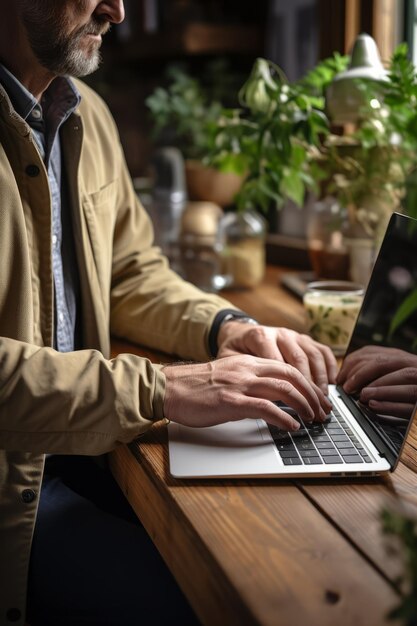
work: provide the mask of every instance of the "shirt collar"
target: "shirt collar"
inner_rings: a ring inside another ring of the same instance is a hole
[[[26,121],[31,122],[31,116],[38,121],[42,116],[42,108],[37,100],[4,65],[0,64],[0,81],[9,97],[16,112]],[[80,102],[81,98],[79,93],[71,79],[65,76],[57,76],[51,83],[45,92],[45,96],[49,99],[59,101],[61,107],[68,114],[76,109]],[[37,112],[33,117],[33,111],[40,111],[40,116]]]

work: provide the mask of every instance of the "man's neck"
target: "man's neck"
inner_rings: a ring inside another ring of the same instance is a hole
[[[13,19],[9,14],[8,20],[0,21],[0,61],[21,83],[39,102],[44,92],[55,77],[56,76],[44,68],[39,62],[33,53],[22,25],[17,18]],[[7,8],[8,12],[14,10],[11,8]]]

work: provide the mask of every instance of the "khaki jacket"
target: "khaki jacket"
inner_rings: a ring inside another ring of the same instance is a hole
[[[205,360],[209,357],[208,333],[216,312],[231,305],[220,297],[204,294],[171,272],[166,260],[152,244],[153,232],[148,216],[138,202],[131,184],[114,122],[102,100],[84,84],[76,81],[83,98],[77,113],[70,116],[61,131],[63,162],[69,176],[69,190],[74,212],[74,229],[82,297],[82,329],[84,350],[61,355],[53,349],[54,309],[51,258],[51,208],[47,174],[27,124],[14,112],[7,96],[0,87],[0,579],[0,624],[24,624],[26,584],[30,549],[42,477],[45,453],[98,455],[111,450],[119,443],[130,441],[163,417],[164,377],[160,367],[134,355],[124,354],[110,361],[110,332],[138,343],[186,358]]]

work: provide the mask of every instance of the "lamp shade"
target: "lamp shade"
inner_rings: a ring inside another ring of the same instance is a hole
[[[366,34],[360,34],[356,40],[352,50],[350,64],[347,70],[336,75],[326,91],[326,112],[331,121],[335,124],[356,123],[360,116],[360,111],[364,103],[364,94],[355,83],[355,79],[363,79],[375,82],[375,98],[378,94],[378,83],[388,80],[388,74],[382,64],[377,46],[373,38]]]

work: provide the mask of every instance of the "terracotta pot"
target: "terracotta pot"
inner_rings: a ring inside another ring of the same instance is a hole
[[[239,190],[243,181],[243,177],[233,173],[224,173],[210,167],[204,166],[201,162],[192,160],[186,160],[185,165],[186,180],[189,199],[199,201],[209,201],[224,207],[233,203],[235,195]]]

